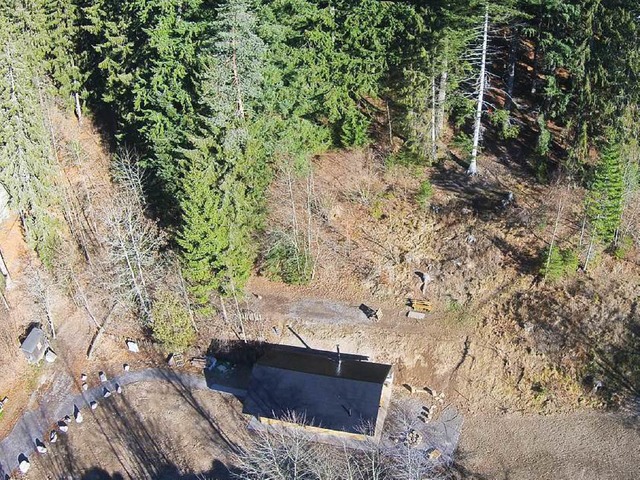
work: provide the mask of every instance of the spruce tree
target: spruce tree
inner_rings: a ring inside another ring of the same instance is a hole
[[[0,184],[8,191],[11,207],[19,213],[27,238],[36,250],[45,264],[50,267],[58,240],[58,225],[52,210],[56,198],[55,185],[57,170],[45,121],[45,93],[46,87],[42,65],[42,54],[37,31],[32,30],[34,23],[29,11],[21,10],[13,19],[10,14],[0,16]]]
[[[192,140],[193,148],[185,153],[187,166],[183,183],[184,197],[181,203],[183,215],[183,226],[179,242],[183,250],[184,274],[198,303],[205,305],[213,292],[230,293],[243,287],[252,267],[256,252],[253,236],[260,221],[260,209],[268,179],[264,149],[256,148],[255,144],[265,139],[264,133],[253,127],[261,124],[258,117],[262,86],[262,68],[265,45],[256,33],[257,19],[245,0],[229,0],[218,9],[216,21],[209,26],[214,35],[206,47],[199,104],[201,108],[200,130]]]
[[[595,171],[593,180],[591,184],[587,202],[587,214],[598,238],[608,244],[614,240],[620,224],[623,207],[624,187],[624,176],[620,154],[619,146],[614,143],[608,145],[603,151]]]
[[[57,88],[60,95],[69,109],[76,107],[76,103],[83,92],[85,76],[81,70],[77,47],[79,30],[79,13],[76,0],[41,0],[43,4],[43,9],[46,15],[46,21],[43,32],[46,37],[46,45],[45,59],[47,72]]]
[[[178,194],[180,171],[175,159],[177,150],[185,145],[188,131],[193,128],[195,117],[193,102],[194,85],[202,25],[201,0],[125,0],[118,2],[97,0],[83,9],[87,43],[93,45],[93,51],[88,57],[88,68],[95,71],[90,81],[95,92],[113,113],[117,122],[117,135],[119,140],[135,147],[141,156],[141,164],[149,168],[163,192],[161,200],[172,202]]]

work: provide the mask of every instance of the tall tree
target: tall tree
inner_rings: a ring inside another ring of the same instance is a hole
[[[82,120],[82,112],[81,99],[84,89],[85,74],[81,71],[78,47],[79,35],[79,12],[76,0],[41,0],[46,18],[44,30],[47,40],[45,44],[46,50],[45,56],[47,72],[55,84],[61,96],[65,101],[65,105],[74,109],[79,120]]]
[[[164,200],[170,200],[176,196],[179,188],[179,167],[176,161],[176,150],[185,145],[187,132],[193,127],[195,119],[193,102],[195,73],[198,60],[198,52],[203,24],[200,20],[206,11],[202,9],[200,0],[126,0],[119,2],[97,0],[83,9],[87,42],[93,46],[93,51],[88,57],[88,67],[93,73],[89,81],[94,91],[113,113],[117,123],[117,134],[121,141],[134,146],[140,153],[142,165],[150,168],[164,193]]]
[[[42,67],[42,52],[37,30],[34,30],[33,18],[30,11],[13,5],[18,9],[11,14],[2,11],[0,18],[0,182],[9,194],[11,205],[20,215],[27,238],[33,245],[45,264],[51,266],[56,245],[58,241],[58,225],[52,210],[56,198],[55,185],[57,170],[49,135],[45,122],[45,79]]]
[[[245,0],[229,0],[219,7],[216,18],[209,28],[213,36],[206,46],[207,55],[203,61],[202,85],[199,104],[201,108],[201,132],[192,140],[195,147],[186,152],[187,166],[184,182],[183,227],[180,239],[185,263],[184,274],[200,304],[205,305],[212,292],[232,293],[236,289],[242,288],[252,266],[256,250],[253,246],[252,236],[260,220],[260,208],[264,190],[268,182],[267,159],[254,146],[256,139],[263,138],[260,131],[253,128],[259,124],[257,117],[261,108],[262,68],[265,49],[264,43],[256,33],[257,18]]]
[[[623,208],[624,186],[624,175],[619,145],[613,142],[605,147],[596,168],[587,203],[587,213],[597,238],[605,243],[609,243],[613,241],[620,225]]]

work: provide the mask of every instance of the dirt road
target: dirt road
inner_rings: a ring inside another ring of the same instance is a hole
[[[543,416],[522,415],[484,416],[467,417],[462,432],[459,461],[470,471],[476,473],[482,478],[501,480],[635,480],[640,478],[640,419],[618,414],[608,414],[593,412],[583,412],[570,414]]]

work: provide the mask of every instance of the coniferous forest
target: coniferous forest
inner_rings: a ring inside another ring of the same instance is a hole
[[[152,213],[171,231],[171,241],[179,251],[191,293],[203,304],[211,293],[241,289],[256,257],[255,236],[264,224],[264,194],[275,168],[287,158],[301,165],[312,155],[331,148],[363,146],[372,141],[376,126],[389,108],[405,161],[430,163],[442,156],[444,126],[449,125],[468,153],[470,175],[482,170],[483,130],[491,122],[500,140],[520,138],[535,174],[531,181],[547,181],[559,168],[592,191],[587,213],[600,240],[617,242],[625,190],[638,182],[628,172],[631,160],[620,153],[637,140],[640,59],[639,8],[635,2],[590,0],[568,2],[507,0],[498,2],[262,1],[209,2],[196,0],[122,1],[40,0],[32,2],[11,1],[2,6],[2,182],[21,216],[28,236],[42,256],[55,242],[56,228],[46,210],[55,197],[48,133],[43,126],[42,96],[53,96],[76,116],[92,115],[112,138],[113,146],[135,150],[137,164],[147,172],[145,192]]]
[[[528,203],[526,192],[536,192],[536,202],[555,195],[544,221],[527,223],[528,236],[507,254],[515,263],[528,251],[520,271],[546,300],[535,307],[553,317],[572,288],[548,287],[580,274],[580,289],[603,276],[637,278],[640,234],[640,2],[634,0],[440,0],[423,1],[329,0],[2,0],[0,7],[0,185],[39,264],[31,278],[55,339],[55,323],[48,308],[49,287],[66,292],[87,315],[96,333],[86,354],[90,357],[116,313],[125,311],[136,317],[150,337],[169,351],[183,351],[196,340],[198,322],[220,314],[239,339],[248,342],[244,323],[230,320],[224,303],[238,305],[253,274],[294,285],[312,285],[321,259],[314,252],[310,217],[323,215],[323,204],[313,199],[313,160],[337,152],[370,152],[380,171],[400,165],[405,178],[420,183],[411,208],[423,218],[444,218],[451,213],[429,200],[448,184],[473,197],[473,212],[488,210],[489,182],[500,183],[486,168],[489,161],[503,166],[522,189],[502,192],[494,211]],[[611,375],[611,391],[640,392],[639,339],[636,299],[618,335],[631,347],[617,351],[596,342],[569,370],[575,379],[624,365],[623,371]],[[60,115],[96,129],[110,157],[108,202],[88,187],[80,193],[66,178],[96,160],[61,143],[57,119]],[[363,191],[355,194],[379,223],[402,213],[380,206],[400,195],[388,189],[375,198]],[[281,185],[281,204],[293,211],[287,228],[276,231],[270,223],[274,185]],[[381,241],[376,247],[395,267],[410,256]],[[512,315],[530,298],[524,293],[502,310],[494,296],[496,317]],[[453,297],[441,310],[463,319],[464,301]],[[463,242],[470,250],[481,234],[470,230]],[[302,201],[294,186],[301,182],[308,196]],[[472,265],[492,263],[477,252]],[[430,276],[421,274],[423,294]],[[83,162],[63,164],[74,155]],[[609,272],[592,273],[605,263]],[[528,322],[513,320],[521,330]],[[436,236],[447,237],[446,226]]]

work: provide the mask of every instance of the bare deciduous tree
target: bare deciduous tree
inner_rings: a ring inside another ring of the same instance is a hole
[[[30,263],[25,270],[24,275],[29,293],[35,303],[41,310],[44,315],[49,333],[54,340],[57,334],[52,309],[52,290],[56,285],[54,278],[42,267]]]
[[[102,217],[106,228],[105,243],[108,253],[108,263],[113,272],[112,289],[125,299],[129,298],[135,302],[145,317],[149,317],[153,285],[162,277],[163,272],[160,252],[165,240],[155,222],[146,215],[143,189],[143,172],[137,165],[133,156],[126,150],[118,155],[115,169],[116,193],[102,210]]]
[[[290,413],[282,417],[284,422],[301,425],[300,427],[278,424],[260,429],[246,448],[236,455],[236,465],[240,471],[236,474],[237,478],[256,480],[443,480],[448,477],[442,465],[429,459],[426,445],[421,445],[419,449],[406,442],[396,442],[388,435],[397,436],[405,435],[414,428],[420,428],[414,407],[401,402],[394,405],[390,420],[390,427],[379,442],[373,439],[361,441],[357,445],[345,443],[340,446],[317,443],[304,429],[305,419]],[[372,431],[369,427],[362,431]]]

